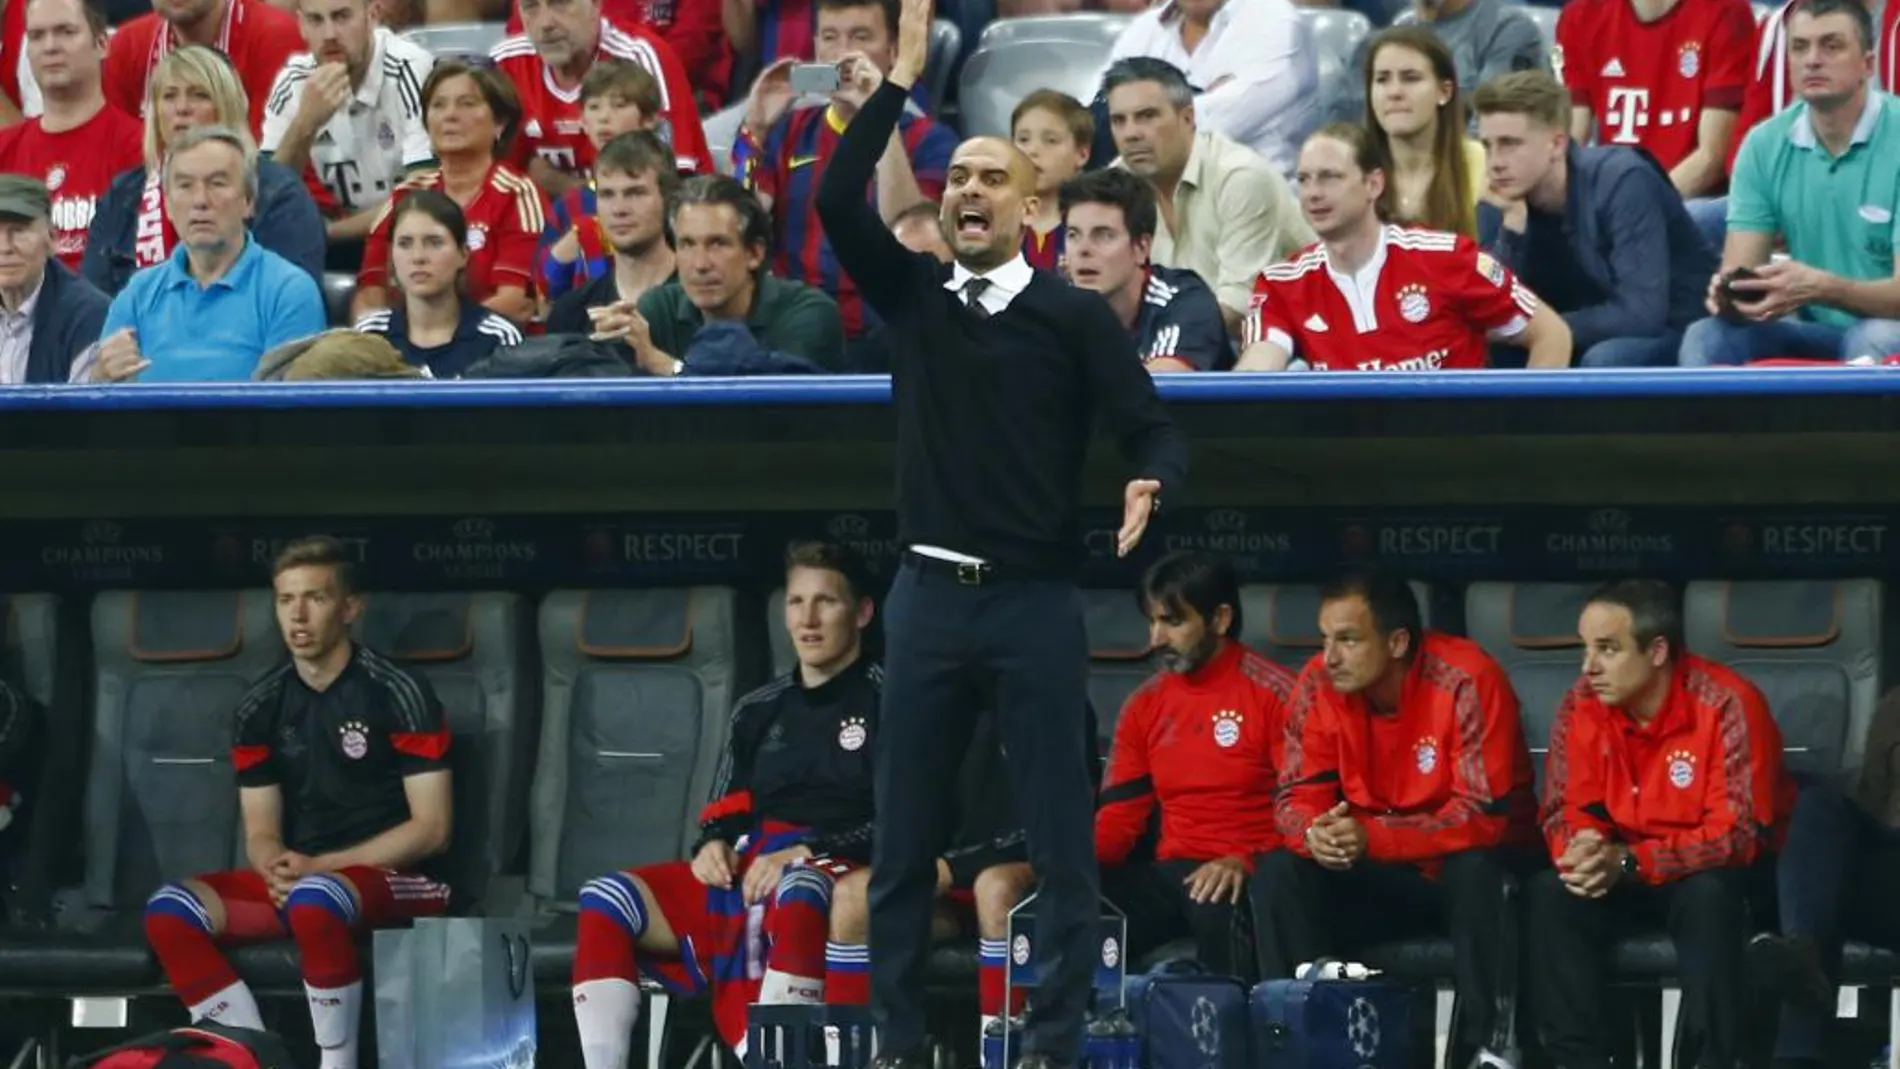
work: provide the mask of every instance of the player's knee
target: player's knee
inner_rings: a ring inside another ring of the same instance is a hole
[[[775,892],[775,903],[779,906],[798,904],[829,912],[831,906],[834,884],[833,877],[818,869],[807,865],[786,869],[781,876]]]
[[[648,924],[645,888],[636,878],[626,873],[615,873],[590,880],[583,885],[579,893],[579,908],[583,915],[591,914],[603,917],[623,929],[636,940],[645,934]]]
[[[162,885],[146,902],[144,915],[148,932],[159,918],[175,919],[208,934],[217,934],[221,927],[200,888],[188,881]]]
[[[1006,930],[1009,913],[1026,897],[1035,880],[1033,870],[1025,862],[990,866],[979,873],[973,885],[972,892],[980,930],[991,937],[999,937]]]
[[[830,919],[830,939],[835,942],[854,944],[863,943],[868,935],[868,898],[869,870],[858,870],[836,882],[832,890],[832,901]]]
[[[295,931],[308,915],[306,910],[315,910],[320,916],[335,918],[347,926],[353,926],[358,918],[359,908],[354,890],[342,877],[329,873],[305,875],[292,886],[283,903],[289,926]]]

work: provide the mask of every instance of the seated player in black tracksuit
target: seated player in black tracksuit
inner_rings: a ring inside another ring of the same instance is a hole
[[[451,890],[428,874],[425,862],[447,848],[451,833],[450,739],[441,705],[425,680],[349,638],[349,628],[364,608],[347,549],[334,538],[312,538],[285,547],[272,569],[277,618],[291,658],[253,685],[236,710],[234,751],[248,868],[201,875],[159,888],[146,907],[147,937],[171,985],[196,1019],[260,1029],[264,1026],[253,995],[219,950],[219,944],[291,936],[298,948],[322,1069],[356,1069],[363,987],[355,933],[446,912]]]
[[[648,976],[680,994],[711,994],[715,1027],[728,1046],[743,1051],[748,1006],[755,1002],[816,1004],[825,1001],[825,949],[833,881],[868,861],[872,844],[873,758],[883,673],[863,652],[862,637],[874,610],[855,557],[842,547],[816,542],[793,544],[786,557],[785,623],[800,662],[793,671],[740,699],[734,709],[728,748],[691,860],[664,862],[597,878],[582,888],[573,978],[575,1015],[586,1069],[625,1069],[639,1006],[638,977]]]

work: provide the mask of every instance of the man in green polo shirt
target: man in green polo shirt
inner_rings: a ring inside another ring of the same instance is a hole
[[[1873,25],[1868,9],[1853,0],[1800,0],[1788,18],[1787,55],[1801,102],[1754,127],[1742,145],[1731,183],[1722,269],[1711,283],[1708,304],[1713,317],[1693,324],[1685,335],[1679,361],[1685,366],[1733,365],[1775,356],[1867,362],[1900,351],[1900,279],[1895,276],[1894,245],[1900,222],[1900,101],[1874,87]],[[1731,316],[1720,319],[1725,281],[1733,298]],[[1778,238],[1786,245],[1787,259],[1769,262]],[[1751,269],[1755,278],[1735,278],[1735,271]]]
[[[633,351],[636,363],[651,374],[664,377],[692,372],[694,341],[709,322],[732,321],[744,324],[758,348],[801,357],[829,371],[843,366],[843,329],[836,303],[821,290],[773,276],[765,270],[771,236],[771,217],[755,196],[731,177],[708,174],[684,181],[669,206],[669,219],[676,256],[677,278],[642,294],[635,309],[622,302],[588,311],[594,318],[595,337],[620,336]]]

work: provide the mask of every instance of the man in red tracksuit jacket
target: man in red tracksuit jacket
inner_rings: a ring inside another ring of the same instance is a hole
[[[1585,650],[1583,676],[1566,697],[1552,730],[1541,822],[1556,868],[1533,877],[1527,891],[1531,1002],[1548,1054],[1567,1069],[1608,1069],[1612,1030],[1606,1013],[1609,947],[1626,930],[1666,926],[1677,947],[1686,1031],[1700,1069],[1731,1069],[1740,1064],[1749,892],[1770,886],[1758,864],[1775,846],[1793,803],[1795,786],[1783,767],[1781,735],[1759,690],[1736,672],[1685,651],[1676,593],[1665,583],[1634,580],[1607,584],[1588,599],[1578,626]]]
[[[1131,950],[1136,955],[1183,934],[1194,938],[1199,962],[1216,974],[1243,976],[1250,973],[1234,920],[1257,856],[1281,846],[1273,811],[1277,757],[1284,731],[1284,707],[1295,682],[1290,672],[1246,649],[1237,639],[1242,625],[1238,581],[1229,561],[1201,551],[1175,551],[1155,563],[1145,575],[1138,593],[1163,669],[1130,695],[1119,718],[1096,819],[1096,852],[1103,869],[1104,894],[1128,915]],[[1130,862],[1157,806],[1160,811],[1160,835],[1153,862]]]
[[[1256,867],[1252,898],[1263,977],[1290,976],[1299,963],[1404,936],[1448,932],[1455,950],[1454,985],[1460,1009],[1448,1064],[1467,1067],[1478,1057],[1510,1058],[1509,1004],[1501,980],[1514,949],[1505,927],[1507,878],[1535,845],[1533,771],[1512,686],[1500,666],[1472,641],[1424,630],[1416,597],[1404,580],[1373,574],[1337,582],[1322,590],[1319,621],[1324,648],[1301,673],[1289,710],[1278,794],[1279,827],[1289,849],[1265,856]]]

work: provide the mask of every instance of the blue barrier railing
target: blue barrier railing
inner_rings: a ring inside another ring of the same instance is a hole
[[[0,411],[339,408],[426,407],[430,408],[805,405],[882,405],[890,400],[888,376],[796,376],[748,378],[497,380],[420,383],[411,380],[366,382],[76,385],[0,387]],[[1451,400],[1696,399],[1858,395],[1900,396],[1900,368],[1820,367],[1816,368],[1607,370],[1314,374],[1224,374],[1163,376],[1156,380],[1163,398],[1182,403]]]

